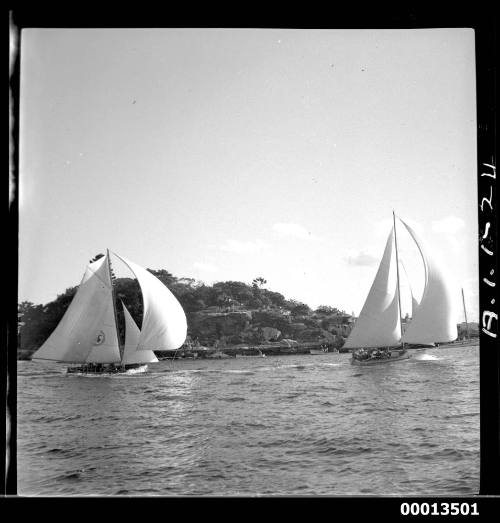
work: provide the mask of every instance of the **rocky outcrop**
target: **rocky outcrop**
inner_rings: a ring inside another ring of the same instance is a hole
[[[250,325],[252,318],[251,312],[243,312],[211,313],[196,312],[188,315],[188,333],[192,339],[198,339],[200,343],[212,345],[215,341],[224,337],[234,337],[247,330]]]
[[[233,346],[241,344],[256,345],[279,341],[283,339],[299,340],[301,342],[325,342],[336,346],[340,344],[342,339],[341,335],[345,335],[344,329],[333,328],[326,330],[322,324],[323,318],[303,317],[293,317],[278,310],[272,310],[236,311],[218,312],[211,310],[188,314],[188,334],[192,340],[196,340],[201,344],[213,347],[214,345]]]

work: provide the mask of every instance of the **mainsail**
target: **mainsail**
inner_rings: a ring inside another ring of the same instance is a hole
[[[121,361],[112,300],[112,287],[108,264],[108,257],[105,256],[88,265],[81,283],[74,297],[59,324],[42,346],[34,354],[32,359],[42,359],[76,363],[84,363],[90,361],[98,363],[116,363]]]
[[[375,347],[385,347],[398,345],[401,337],[401,330],[396,280],[396,261],[394,255],[394,231],[390,232],[382,259],[369,293],[359,316],[344,346],[346,348]]]
[[[419,249],[425,268],[425,286],[421,301],[402,339],[403,343],[421,343],[448,342],[456,339],[458,335],[454,307],[449,285],[446,280],[444,273],[439,267],[435,260],[430,257],[425,249],[422,241],[411,227],[401,220]]]
[[[137,349],[140,337],[140,331],[128,310],[122,302],[125,321],[125,342],[123,354],[122,364],[148,363],[159,362],[153,351],[144,350],[138,351]]]
[[[185,314],[180,304],[175,297],[164,284],[149,271],[130,261],[116,254],[114,254],[126,264],[135,275],[141,288],[144,305],[143,320],[139,338],[137,350],[173,350],[178,348],[184,343],[187,333],[187,323]]]

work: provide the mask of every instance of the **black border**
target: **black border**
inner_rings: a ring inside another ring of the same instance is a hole
[[[500,351],[498,341],[498,321],[493,320],[489,327],[490,313],[498,315],[498,300],[494,300],[497,293],[494,285],[498,284],[498,247],[497,188],[496,173],[497,153],[496,119],[497,91],[496,47],[496,35],[494,31],[476,30],[476,83],[477,87],[478,193],[479,266],[480,328],[480,438],[481,447],[480,468],[480,494],[500,494],[500,407],[499,403],[500,363]]]
[[[484,164],[496,165],[496,99],[497,79],[496,58],[497,54],[496,23],[493,12],[486,10],[476,12],[470,8],[464,13],[458,5],[441,13],[435,7],[431,10],[413,6],[390,10],[380,7],[369,10],[359,7],[350,14],[335,9],[330,13],[317,12],[312,18],[302,11],[295,14],[288,7],[273,19],[267,10],[267,19],[257,15],[255,11],[244,10],[241,17],[236,16],[228,23],[227,17],[233,13],[230,9],[218,14],[212,5],[203,10],[192,8],[188,15],[150,10],[139,10],[132,5],[108,12],[100,8],[88,10],[34,9],[14,9],[11,13],[11,30],[20,37],[23,28],[34,27],[60,28],[197,27],[347,29],[351,28],[392,29],[467,27],[475,29],[476,40],[478,149],[478,217],[480,234],[478,243],[480,282],[480,322],[485,310],[499,312],[491,304],[494,289],[483,282],[483,278],[493,278],[490,274],[491,269],[498,275],[496,199],[496,179],[480,174],[486,172]],[[480,497],[469,499],[479,503],[482,513],[492,514],[500,493],[500,356],[498,341],[481,331],[480,346],[480,441],[481,445],[480,468]],[[15,465],[15,403],[17,363],[17,262],[11,255],[8,260],[9,274],[14,275],[8,285],[8,352],[1,351],[2,384],[10,376],[10,390],[2,386],[2,392],[14,413],[11,437],[12,464]],[[306,506],[313,508],[322,500],[333,501],[335,506],[345,507],[349,512],[349,516],[383,514],[399,515],[400,502],[465,502],[469,498],[453,497],[409,497],[344,497],[322,498],[278,497],[272,499],[306,502]],[[18,253],[18,202],[17,190],[5,217],[8,224],[8,253]],[[19,55],[17,55],[14,74],[9,80],[14,99],[14,137],[17,146],[19,105]],[[16,471],[13,465],[6,474],[6,482],[2,481],[2,493],[16,496]],[[56,499],[60,502],[78,503],[82,498],[30,498],[30,508],[44,507],[47,500]],[[110,498],[114,511],[119,499],[122,507],[130,506],[126,498]],[[487,204],[481,209],[482,198],[489,196],[495,209],[489,212]],[[18,173],[18,151],[16,146],[13,153],[15,181]],[[495,256],[488,255],[480,249],[481,241],[488,241],[486,245]],[[486,222],[490,222],[489,235],[483,240]],[[220,498],[196,498],[209,504]],[[8,497],[19,508],[20,497]],[[172,503],[190,498],[167,498]],[[241,501],[241,498],[223,498],[227,502]],[[498,332],[497,324],[494,320],[490,331]],[[135,506],[145,498],[131,498]],[[153,503],[162,498],[146,498]],[[274,500],[253,498],[268,503]],[[87,504],[97,498],[85,498]]]

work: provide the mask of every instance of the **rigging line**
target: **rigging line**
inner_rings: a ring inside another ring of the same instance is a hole
[[[112,299],[112,303],[114,315],[116,332],[117,336],[118,347],[120,355],[120,361],[123,362],[123,358],[124,354],[120,346],[121,345],[120,340],[120,336],[119,329],[117,312],[116,307],[116,300],[115,289],[113,284],[113,280],[111,272],[111,264],[109,254],[109,249],[107,249],[107,257],[109,274],[111,285]]]
[[[462,293],[462,297],[464,312],[466,327],[467,335],[467,339],[470,339],[470,334],[468,321],[467,316],[466,308],[465,304],[464,291],[462,287],[461,291]]]
[[[395,213],[393,209],[393,217],[394,239],[395,243],[396,261],[397,283],[398,302],[399,310],[400,328],[401,342],[404,350],[404,341],[402,340],[403,336],[402,323],[402,316],[400,291],[399,276],[399,263],[398,256],[397,239],[396,226],[395,217]]]
[[[176,348],[173,356],[172,359],[173,361],[175,358],[176,354],[180,347]]]

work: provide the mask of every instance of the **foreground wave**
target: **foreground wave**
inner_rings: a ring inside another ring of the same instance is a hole
[[[40,367],[30,362],[18,362],[18,490],[21,495],[305,495],[476,495],[479,484],[479,396],[477,347],[461,347],[423,351],[403,365],[356,367],[349,365],[350,354],[333,354],[203,361],[189,360],[164,361],[150,366],[146,374],[113,375],[113,379],[71,379],[54,363]]]

